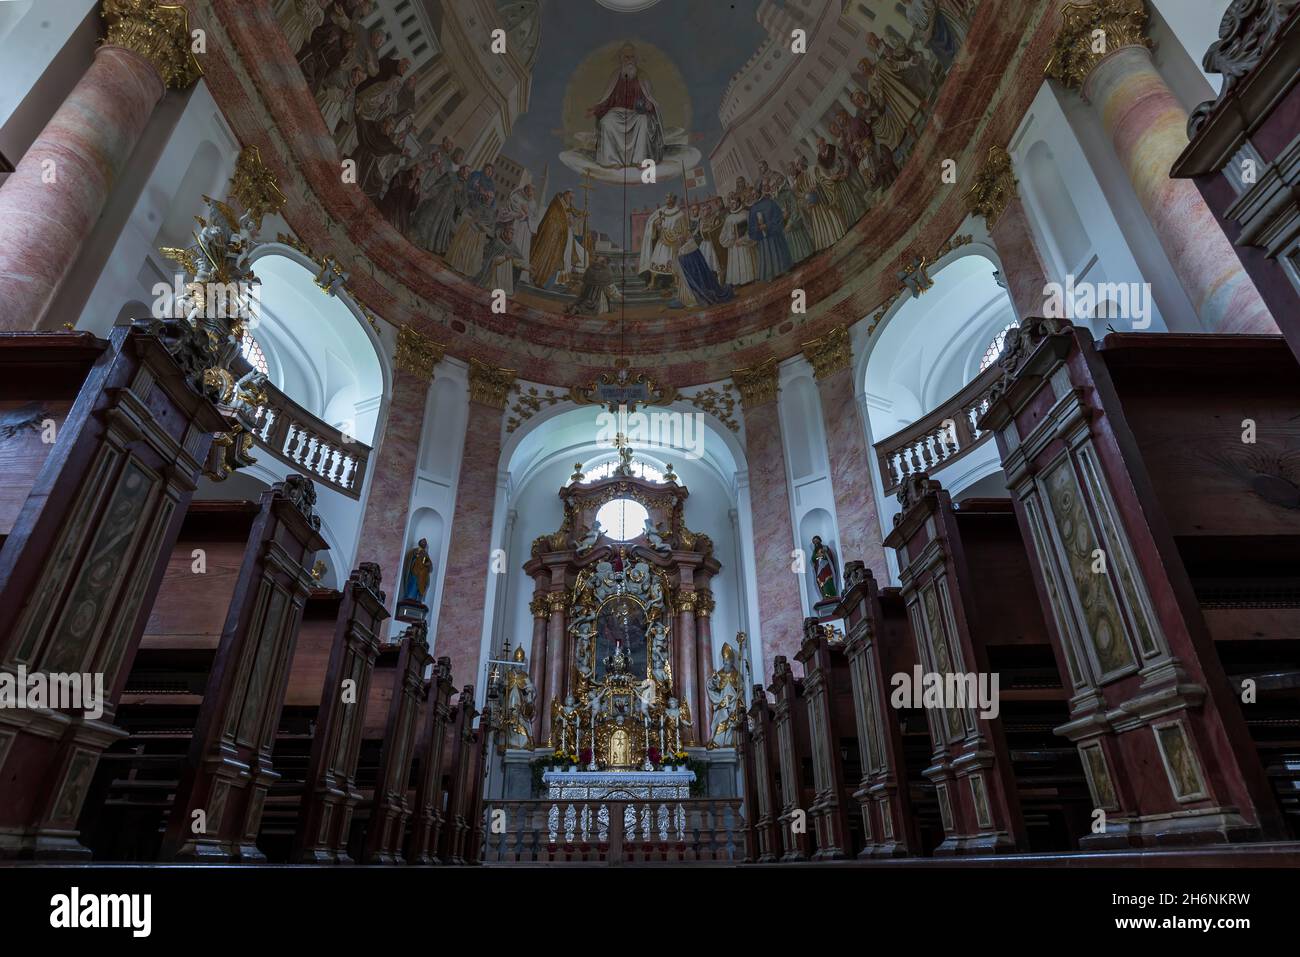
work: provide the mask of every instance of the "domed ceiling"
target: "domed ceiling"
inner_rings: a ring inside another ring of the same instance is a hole
[[[940,156],[960,155],[989,122],[999,76],[970,69],[972,44],[1004,45],[1003,64],[1036,16],[999,0],[422,0],[210,0],[191,6],[214,13],[238,50],[207,71],[210,85],[243,140],[259,140],[302,176],[287,178],[288,218],[301,240],[345,264],[355,296],[383,319],[421,328],[455,354],[478,356],[547,383],[608,367],[610,355],[641,356],[677,384],[710,381],[753,358],[785,354],[834,323],[856,321],[895,291],[899,265],[934,252],[960,221],[960,199],[939,174]],[[937,134],[961,117],[967,129],[949,135],[938,150]],[[791,309],[794,289],[805,290],[808,311]]]

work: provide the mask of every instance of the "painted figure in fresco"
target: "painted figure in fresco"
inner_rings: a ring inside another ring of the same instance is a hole
[[[751,237],[749,225],[750,219],[745,203],[749,186],[742,179],[737,184],[737,189],[728,197],[728,212],[724,220],[721,240],[727,251],[727,265],[726,280],[729,285],[738,287],[754,281],[758,278],[758,259],[755,239]]]
[[[534,285],[545,287],[554,276],[563,284],[587,266],[587,253],[579,237],[585,231],[584,213],[576,207],[574,190],[569,189],[556,194],[551,201],[532,241],[530,249],[530,274]]]
[[[769,173],[763,184],[763,195],[749,208],[748,237],[755,242],[757,258],[758,279],[762,281],[771,280],[791,269],[793,264],[784,229],[784,214],[776,199],[777,182],[774,174]]]
[[[689,235],[690,227],[687,212],[679,203],[676,193],[669,193],[665,198],[664,204],[648,217],[645,224],[638,266],[638,272],[648,285],[663,284],[675,285],[680,288],[686,284],[679,282],[678,251]]]
[[[427,540],[422,537],[408,553],[404,562],[400,599],[423,604],[428,590],[432,568],[432,562],[427,549]]]
[[[541,214],[530,174],[525,170],[520,185],[511,191],[498,210],[498,224],[509,222],[513,228],[513,242],[522,262],[521,281],[530,282],[530,262],[533,237],[541,225]]]
[[[600,101],[587,110],[587,115],[595,117],[597,124],[596,162],[605,167],[615,168],[638,166],[648,158],[657,163],[663,160],[665,147],[663,128],[658,104],[653,95],[649,80],[640,72],[635,47],[630,43],[624,45],[619,53],[620,63]]]
[[[786,174],[780,177],[776,199],[781,208],[783,219],[783,227],[792,262],[797,264],[812,255],[814,249],[807,229],[803,206],[795,189],[795,184],[798,177],[798,167],[791,161],[786,164]]]
[[[608,256],[597,256],[583,274],[578,298],[565,309],[566,315],[596,316],[610,313],[614,303],[622,299]]]
[[[526,264],[515,243],[515,227],[513,223],[498,221],[495,231],[489,240],[483,254],[483,262],[476,279],[477,285],[489,289],[502,289],[508,296],[514,293],[514,272],[516,267],[524,268]]]
[[[813,569],[819,592],[822,599],[837,599],[840,595],[834,556],[830,548],[823,541],[820,536],[814,535],[812,541],[813,546],[811,556]]]
[[[680,274],[685,283],[685,290],[679,287],[678,297],[684,305],[704,304],[709,305],[730,301],[735,295],[730,285],[720,284],[718,275],[710,265],[701,245],[701,238],[692,229],[678,251],[678,261]],[[688,291],[692,301],[688,301],[685,295]]]
[[[422,201],[413,219],[414,237],[418,244],[438,255],[445,255],[450,245],[459,216],[468,205],[468,185],[469,167],[463,165],[451,173],[445,173],[435,181],[429,196]]]
[[[823,194],[822,185],[816,173],[810,169],[806,157],[800,157],[798,161],[798,173],[796,187],[806,218],[810,237],[815,251],[820,251],[834,244],[846,231],[843,219],[829,197]]]

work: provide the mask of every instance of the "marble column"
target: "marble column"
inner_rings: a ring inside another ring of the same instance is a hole
[[[699,685],[695,650],[696,642],[696,592],[684,590],[678,593],[677,608],[676,638],[679,650],[680,672],[674,676],[679,702],[684,702],[689,706],[693,723],[690,736],[691,742],[703,744],[707,741],[707,731],[703,725],[703,713],[699,701]],[[687,742],[687,735],[683,734],[683,741]]]
[[[549,698],[543,720],[546,738],[551,734],[551,706],[554,701],[564,702],[569,690],[567,686],[569,678],[566,617],[568,598],[566,592],[550,592],[544,595],[549,615],[547,624],[546,653],[546,682]],[[559,745],[557,739],[552,745]]]
[[[108,30],[88,69],[0,187],[0,332],[38,328],[56,293],[75,264],[81,247],[103,210],[166,88],[189,88],[202,73],[191,51],[185,8],[144,0],[105,0],[103,14]]]
[[[791,662],[801,645],[803,612],[798,579],[792,569],[794,538],[781,429],[776,399],[779,386],[777,361],[773,358],[753,368],[733,372],[732,378],[740,393],[744,412],[746,451],[749,469],[757,591],[759,608],[758,637],[764,649],[763,660],[770,661],[777,655],[785,655]]]
[[[1024,207],[1019,194],[1010,156],[1004,148],[991,148],[967,198],[971,211],[985,218],[990,237],[1001,262],[1001,274],[1018,319],[1042,315],[1047,301],[1045,289],[1049,279],[1042,255],[1032,233]]]
[[[400,596],[400,584],[405,551],[416,543],[406,541],[410,501],[415,481],[428,394],[435,366],[443,357],[443,348],[425,336],[406,327],[400,327],[398,337],[391,396],[383,433],[370,460],[369,488],[358,546],[357,562],[373,562],[380,566],[388,595],[388,606],[391,612]],[[432,600],[435,585],[431,582],[426,602]]]
[[[545,744],[550,730],[549,714],[550,710],[549,690],[546,681],[546,652],[549,609],[543,593],[537,589],[529,605],[533,618],[533,624],[529,655],[529,678],[533,685],[535,693],[535,712],[531,729],[535,746],[540,747]]]
[[[696,653],[697,694],[699,704],[697,722],[697,739],[702,745],[711,740],[711,706],[707,691],[707,683],[715,668],[713,655],[712,618],[715,602],[712,591],[706,586],[697,591],[695,627],[696,633],[695,649]]]
[[[1154,66],[1144,30],[1147,16],[1143,0],[1101,0],[1086,4],[1068,4],[1062,11],[1062,26],[1054,44],[1048,75],[1079,91],[1095,108],[1142,206],[1206,331],[1277,334],[1278,328],[1231,244],[1191,180],[1171,179],[1170,170],[1189,142],[1186,132],[1188,115]],[[1104,52],[1098,52],[1097,30],[1104,39]]]
[[[484,618],[497,476],[502,440],[502,419],[508,393],[514,381],[513,370],[497,369],[471,358],[469,373],[469,410],[440,609],[433,645],[436,655],[450,657],[454,674],[462,684],[477,681]]]
[[[879,581],[889,580],[870,462],[873,450],[868,447],[862,421],[858,415],[853,378],[851,341],[846,329],[840,326],[821,338],[805,344],[803,352],[813,368],[819,391],[839,534],[838,567],[842,570],[847,561],[861,560]],[[801,547],[810,552],[812,543],[801,543]]]

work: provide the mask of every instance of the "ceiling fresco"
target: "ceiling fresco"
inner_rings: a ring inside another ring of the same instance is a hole
[[[635,319],[743,300],[838,241],[869,209],[883,201],[923,130],[942,84],[971,28],[978,0],[915,0],[843,4],[839,0],[596,2],[589,0],[277,0],[275,14],[342,160],[354,163],[357,186],[407,239],[477,285],[534,307],[572,315]]]
[[[1012,133],[999,101],[1027,105],[1040,84],[1051,41],[1046,5],[996,0],[300,0],[185,0],[193,16],[216,34],[205,66],[208,83],[237,135],[280,170],[288,220],[302,245],[336,258],[350,273],[349,289],[377,318],[423,331],[456,354],[510,367],[536,382],[566,383],[609,368],[611,355],[624,354],[678,386],[713,381],[774,354],[781,359],[836,325],[858,321],[898,294],[900,270],[943,247],[961,224],[980,155]],[[956,182],[941,181],[940,166],[949,157],[963,158]],[[806,293],[807,312],[790,308],[795,289]]]

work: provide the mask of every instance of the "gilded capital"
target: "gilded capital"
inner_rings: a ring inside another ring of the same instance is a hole
[[[743,407],[752,408],[775,400],[779,387],[779,372],[776,358],[774,357],[748,369],[733,370],[732,379],[740,393]]]
[[[432,376],[435,366],[443,359],[445,351],[442,346],[427,336],[407,326],[401,326],[398,332],[395,362],[397,368],[425,380]]]
[[[472,358],[469,361],[469,387],[471,400],[500,409],[506,408],[508,394],[515,381],[515,370],[494,367]]]
[[[695,592],[696,600],[696,614],[700,617],[709,617],[715,609],[715,600],[711,589],[703,589]]]
[[[1013,173],[1011,157],[1004,148],[995,146],[989,150],[985,162],[977,174],[976,181],[967,196],[968,206],[971,212],[984,217],[990,230],[1016,194],[1017,181]]]
[[[1143,0],[1096,0],[1088,3],[1070,2],[1062,8],[1062,25],[1053,42],[1052,55],[1045,71],[1046,75],[1080,90],[1097,64],[1109,54],[1123,48],[1132,46],[1151,47],[1144,28],[1148,17]]]
[[[826,335],[803,344],[803,353],[813,367],[815,378],[822,379],[849,367],[852,361],[852,351],[849,334],[843,325],[833,329]]]
[[[678,594],[677,605],[679,611],[690,612],[694,612],[697,606],[697,601],[699,597],[699,593],[693,591],[682,591]]]
[[[151,0],[104,0],[101,14],[107,26],[105,44],[126,48],[148,60],[158,71],[165,85],[170,88],[185,89],[194,83],[204,74],[191,49],[191,36],[186,8],[177,4],[166,4]]]
[[[537,593],[531,600],[529,606],[530,611],[533,617],[540,619],[548,619],[550,614],[549,603],[545,593]]]

